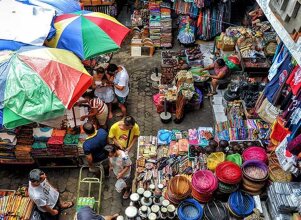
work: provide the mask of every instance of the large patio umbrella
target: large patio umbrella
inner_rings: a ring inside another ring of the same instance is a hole
[[[33,122],[42,122],[49,119],[56,118],[63,115],[66,109],[71,109],[78,99],[92,83],[92,78],[87,72],[77,57],[72,53],[66,50],[42,47],[31,46],[29,47],[23,47],[16,52],[6,51],[0,53],[0,121],[0,125],[4,125],[7,128],[12,128]]]
[[[56,17],[54,25],[56,29],[56,35],[50,41],[46,41],[45,44],[50,47],[60,48],[70,50],[83,60],[90,59],[99,55],[112,52],[118,50],[122,42],[130,30],[119,22],[114,18],[108,15],[101,13],[86,11],[73,12],[75,13],[66,14]]]

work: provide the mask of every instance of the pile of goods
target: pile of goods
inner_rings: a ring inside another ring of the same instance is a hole
[[[230,215],[235,217],[244,218],[253,214],[253,217],[259,213],[252,211],[255,207],[255,202],[252,195],[258,195],[265,189],[269,174],[267,153],[258,141],[244,141],[230,142],[223,140],[216,142],[213,138],[212,129],[199,127],[199,129],[189,129],[188,132],[175,129],[171,130],[159,130],[157,137],[149,136],[139,137],[136,176],[135,180],[137,189],[131,196],[132,203],[127,209],[126,213],[130,214],[132,209],[136,210],[135,214],[131,217],[141,216],[173,216],[178,215],[178,219],[186,219],[189,215],[188,210],[192,211],[191,215],[198,219],[203,216],[209,219],[215,218],[228,219]],[[168,211],[167,205],[174,204]],[[199,203],[206,203],[203,207]],[[226,202],[226,207],[221,201]],[[174,211],[177,205],[177,212]]]
[[[31,216],[32,211],[34,207],[34,202],[27,196],[29,195],[21,195],[12,191],[8,191],[2,190],[0,192],[0,219],[6,220],[7,219],[16,219],[29,220]]]

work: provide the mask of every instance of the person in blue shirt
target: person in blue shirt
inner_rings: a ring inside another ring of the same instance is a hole
[[[102,216],[95,213],[90,207],[86,206],[80,208],[77,214],[77,220],[112,220],[117,218],[118,216],[118,214],[114,214],[113,216]]]
[[[107,144],[107,138],[108,134],[105,130],[101,128],[98,130],[96,130],[93,124],[89,122],[88,122],[83,125],[83,129],[87,135],[88,136],[83,144],[84,155],[85,154],[86,155],[86,159],[88,163],[90,172],[96,172],[96,170],[94,164],[98,162],[100,162],[106,159],[107,159],[107,153],[104,149],[104,148]]]

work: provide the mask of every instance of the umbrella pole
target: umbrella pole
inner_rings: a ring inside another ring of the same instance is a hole
[[[74,107],[72,107],[72,110],[74,122],[75,127],[77,127],[77,125],[75,115]]]

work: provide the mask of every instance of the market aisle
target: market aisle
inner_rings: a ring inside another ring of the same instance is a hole
[[[130,49],[128,40],[126,40],[123,45],[121,51],[113,55],[112,63],[121,64],[125,66],[130,75],[130,93],[128,101],[128,111],[137,121],[141,130],[141,135],[156,135],[158,130],[162,128],[171,129],[176,128],[181,130],[201,126],[213,126],[213,118],[211,105],[208,98],[207,100],[205,97],[203,106],[200,110],[191,112],[187,114],[184,120],[181,124],[175,124],[172,122],[168,124],[162,124],[152,100],[152,95],[156,93],[151,87],[150,75],[153,68],[156,67],[160,68],[160,57],[161,51],[157,50],[153,58],[132,58],[129,53]],[[48,170],[44,169],[50,181],[62,194],[64,199],[73,200],[75,203],[76,197],[78,176],[79,174],[79,169],[54,169]],[[105,181],[105,186],[103,190],[102,201],[102,214],[122,213],[128,203],[126,201],[123,206],[121,203],[121,196],[115,191],[115,180],[113,178]],[[27,179],[30,168],[20,170],[1,168],[0,171],[0,180],[1,178],[0,188],[16,189],[21,185],[29,184]],[[60,219],[63,220],[72,220],[75,212],[75,207],[72,208],[63,212]],[[113,123],[118,119],[114,118],[110,123]]]

